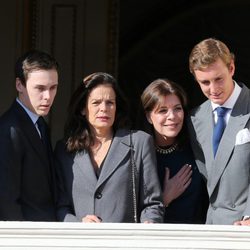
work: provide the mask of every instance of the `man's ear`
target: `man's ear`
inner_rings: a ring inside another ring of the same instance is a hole
[[[16,88],[19,93],[22,93],[23,91],[24,85],[23,85],[21,80],[19,79],[21,78],[16,78]]]
[[[232,60],[229,66],[229,71],[231,74],[231,76],[233,76],[235,72],[235,64],[233,60]]]

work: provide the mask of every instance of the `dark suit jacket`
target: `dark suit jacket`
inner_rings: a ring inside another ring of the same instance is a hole
[[[250,131],[250,91],[244,84],[239,84],[242,88],[241,92],[232,110],[231,115],[220,142],[217,153],[214,159],[212,147],[213,119],[211,102],[208,100],[196,109],[191,112],[189,127],[190,135],[193,149],[199,169],[207,181],[207,187],[210,199],[210,203],[207,215],[207,224],[233,224],[234,221],[239,220],[245,215],[250,215]]]
[[[133,222],[133,212],[132,173],[130,162],[130,134],[128,130],[118,130],[115,135],[103,165],[99,178],[96,177],[88,152],[86,151],[80,153],[72,154],[68,153],[64,143],[60,142],[56,145],[55,154],[58,171],[58,175],[60,179],[60,191],[58,209],[58,214],[59,220],[66,221],[79,221],[88,214],[94,214],[102,218],[102,222]],[[152,138],[147,134],[141,131],[133,132],[134,158],[136,163],[138,180],[137,194],[138,214],[139,221],[143,222],[147,220],[155,222],[163,222],[163,206],[159,181],[157,175],[155,155]]]
[[[15,100],[10,109],[0,117],[0,123],[0,220],[37,221],[55,221],[55,201],[54,175],[52,165],[52,161],[46,152],[43,146],[38,133],[32,121],[24,109],[23,109]]]

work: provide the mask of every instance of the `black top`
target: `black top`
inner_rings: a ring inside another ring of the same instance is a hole
[[[192,180],[190,184],[187,188],[179,197],[172,201],[166,209],[164,223],[205,223],[207,207],[208,203],[208,197],[205,184],[195,162],[193,154],[190,145],[187,145],[181,149],[177,149],[170,153],[164,154],[157,152],[157,160],[158,172],[160,180],[161,186],[162,188],[165,175],[165,168],[168,167],[170,171],[170,179],[186,164],[190,164],[192,167]]]

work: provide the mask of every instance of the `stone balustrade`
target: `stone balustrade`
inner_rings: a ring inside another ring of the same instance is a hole
[[[72,223],[63,223],[57,222],[53,223],[39,222],[0,222],[0,249],[16,250],[20,249],[25,250],[44,250],[55,249],[59,250],[80,249],[117,249],[121,250],[130,249],[142,250],[157,249],[189,249],[209,250],[228,249],[232,250],[243,249],[250,249],[250,227],[209,225],[165,224],[124,224],[108,223],[94,224]]]

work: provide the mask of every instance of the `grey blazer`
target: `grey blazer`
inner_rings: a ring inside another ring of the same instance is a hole
[[[249,139],[245,138],[244,143],[236,145],[236,141],[237,133],[247,127],[246,133],[249,133],[250,121],[249,123],[250,113],[250,91],[244,84],[239,84],[243,88],[233,109],[230,118],[219,145],[216,156],[214,159],[212,147],[213,120],[211,103],[209,100],[205,102],[200,106],[191,112],[189,123],[189,128],[192,145],[198,167],[201,172],[207,181],[207,187],[210,199],[210,203],[207,215],[207,224],[233,224],[234,221],[239,220],[245,215],[250,215],[250,195],[249,191],[250,175],[250,143]]]
[[[84,151],[80,153],[73,154],[66,152],[65,145],[62,141],[58,142],[55,149],[55,158],[58,177],[58,182],[59,196],[57,213],[59,221],[81,221],[83,217],[89,214],[93,214],[99,216],[103,222],[133,222],[133,210],[132,173],[130,162],[130,152],[131,146],[129,130],[118,130],[114,137],[108,153],[103,164],[99,179],[95,174],[88,151]],[[132,134],[134,157],[136,163],[138,174],[137,190],[138,216],[140,222],[148,220],[155,222],[163,222],[164,207],[162,201],[162,197],[156,167],[156,160],[151,136],[141,131],[137,131]]]

